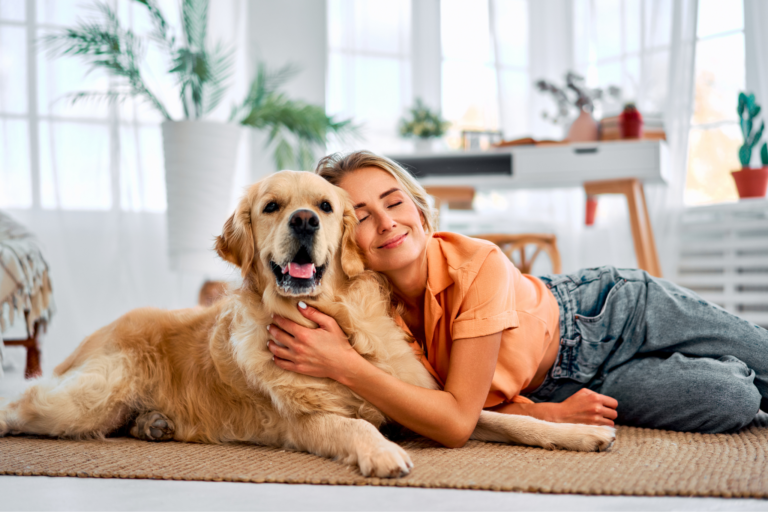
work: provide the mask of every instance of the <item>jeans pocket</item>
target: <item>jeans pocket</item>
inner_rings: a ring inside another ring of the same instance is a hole
[[[615,299],[621,289],[628,282],[624,279],[621,279],[611,287],[606,296],[599,313],[594,316],[586,316],[579,314],[575,314],[575,320],[583,324],[596,324],[604,322],[607,316],[609,316],[610,309],[614,306]],[[597,309],[592,305],[580,304],[579,310],[586,309],[590,310]],[[602,295],[601,293],[598,297]]]
[[[626,283],[625,279],[616,282],[607,294],[598,314],[594,316],[583,316],[578,314],[574,316],[574,325],[581,338],[577,347],[570,371],[573,379],[583,383],[587,383],[594,378],[613,350],[621,336],[627,315],[626,306],[627,299],[620,292]],[[585,310],[596,310],[598,305],[591,305]]]

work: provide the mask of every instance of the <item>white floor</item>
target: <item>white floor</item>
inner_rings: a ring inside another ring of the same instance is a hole
[[[565,511],[569,512],[588,511],[768,511],[768,501],[704,498],[629,497],[607,497],[572,495],[554,495],[452,490],[367,487],[161,481],[1,476],[0,481],[0,510],[320,510],[466,510]],[[5,378],[0,381],[0,403],[17,396],[26,386],[23,377],[23,351],[6,350],[6,356],[17,368],[6,371]]]

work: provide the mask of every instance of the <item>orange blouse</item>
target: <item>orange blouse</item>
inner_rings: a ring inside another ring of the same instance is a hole
[[[553,344],[559,344],[559,309],[555,297],[540,279],[520,272],[494,243],[453,233],[443,232],[434,234],[427,247],[428,280],[425,294],[424,315],[424,327],[427,351],[427,358],[417,343],[413,343],[414,349],[424,365],[443,387],[447,376],[452,344],[462,339],[479,337],[502,332],[501,344],[497,364],[485,408],[496,406],[504,402],[533,403],[518,393],[529,386],[549,349],[555,350]],[[411,333],[401,318],[397,318],[399,325]]]

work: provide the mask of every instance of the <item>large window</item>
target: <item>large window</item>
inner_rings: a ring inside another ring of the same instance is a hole
[[[120,104],[84,102],[72,105],[68,98],[69,93],[85,90],[109,90],[111,80],[103,73],[91,72],[76,58],[50,59],[40,48],[39,38],[49,30],[71,25],[81,18],[92,14],[82,0],[0,0],[0,207],[87,210],[163,211],[165,207],[162,143],[158,117],[143,106],[130,101]],[[119,12],[122,23],[141,33],[149,29],[149,22],[140,7],[127,0],[112,0],[108,3]],[[160,70],[166,63],[158,63]]]
[[[364,144],[372,150],[383,152],[397,152],[407,148],[397,134],[397,122],[412,102],[410,49],[411,45],[411,0],[328,0],[328,31],[329,51],[327,97],[326,111],[330,114],[345,118],[351,117],[362,126],[361,130]]]
[[[469,2],[461,0],[441,0],[442,76],[442,103],[444,115],[452,124],[448,137],[449,147],[461,147],[461,130],[499,130],[507,140],[528,134],[530,129],[528,102],[531,86],[528,64],[528,0],[492,0]]]
[[[743,142],[736,109],[738,92],[745,90],[745,46],[743,6],[741,1],[723,2],[719,0],[699,0],[695,73],[695,94],[690,136],[685,201],[687,206],[736,200],[738,196],[730,172],[741,167],[738,157],[738,150]],[[763,99],[763,107],[768,107]]]

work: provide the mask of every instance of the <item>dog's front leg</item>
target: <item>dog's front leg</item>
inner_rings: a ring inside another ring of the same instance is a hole
[[[508,443],[515,443],[552,449],[564,449],[578,451],[603,451],[608,449],[613,443],[615,439],[615,429],[610,427],[548,422],[527,416],[497,413],[489,411],[482,411],[476,427],[471,438],[475,440]]]
[[[292,448],[303,450],[317,455],[329,457],[346,464],[357,464],[363,476],[396,477],[407,475],[413,466],[409,455],[398,445],[388,440],[370,423],[364,420],[347,418],[332,414],[318,413],[305,416],[292,422],[288,440]]]

